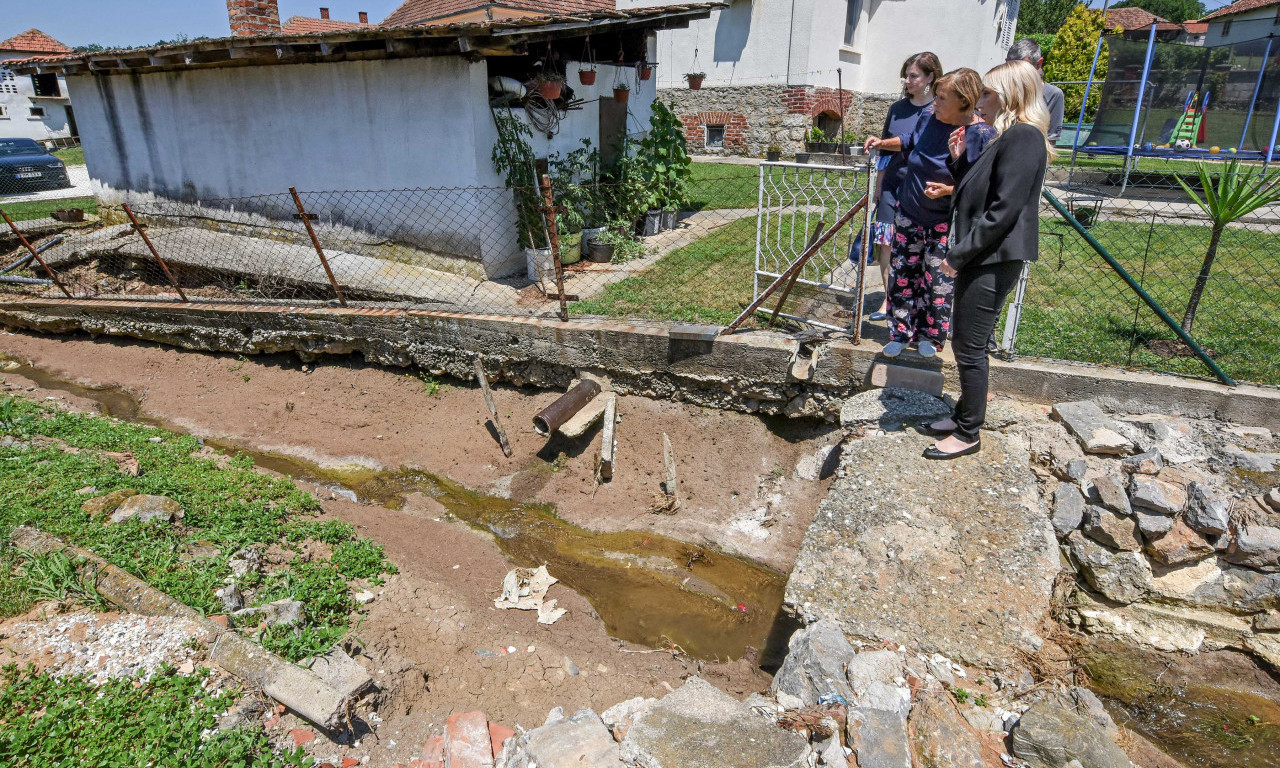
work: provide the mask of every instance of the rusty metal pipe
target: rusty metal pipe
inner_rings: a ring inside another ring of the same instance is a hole
[[[548,436],[571,418],[588,403],[596,397],[601,391],[598,383],[592,380],[585,379],[533,417],[534,430],[541,436]]]

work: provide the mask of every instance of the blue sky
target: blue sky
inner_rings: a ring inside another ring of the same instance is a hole
[[[110,47],[143,45],[183,35],[221,37],[229,34],[225,0],[4,0],[0,40],[34,27],[71,46],[95,43]],[[368,11],[372,22],[380,21],[399,5],[398,0],[279,0],[282,18],[297,15],[318,17],[321,4],[330,7],[333,18],[355,21],[360,10]]]

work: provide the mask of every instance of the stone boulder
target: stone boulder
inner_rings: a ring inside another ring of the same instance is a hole
[[[1165,566],[1179,566],[1194,562],[1214,554],[1214,548],[1198,533],[1193,530],[1181,520],[1177,520],[1168,532],[1154,538],[1150,538],[1146,546],[1146,551],[1153,560]]]
[[[849,712],[846,724],[846,738],[859,768],[913,768],[907,718],[901,712],[869,709],[857,709]]]
[[[1079,528],[1082,523],[1086,505],[1085,499],[1079,488],[1074,483],[1060,482],[1055,493],[1053,514],[1051,520],[1055,531],[1060,538],[1066,537],[1070,532]]]
[[[1087,536],[1104,545],[1116,549],[1130,551],[1139,551],[1143,547],[1138,520],[1132,516],[1126,516],[1098,506],[1090,505],[1085,510],[1082,529]]]
[[[895,652],[887,650],[859,652],[846,664],[846,676],[851,692],[849,704],[857,708],[899,712],[904,718],[911,707],[910,689],[898,683],[905,682],[902,658]]]
[[[1126,755],[1107,734],[1090,718],[1048,701],[1043,701],[1035,704],[1023,714],[1011,734],[1012,748],[1015,756],[1035,768],[1064,768],[1074,760],[1090,768],[1130,768],[1130,763]]]
[[[1258,523],[1254,524],[1246,524],[1236,525],[1234,541],[1224,558],[1232,563],[1269,572],[1280,570],[1280,527]]]
[[[620,747],[621,758],[628,765],[643,768],[798,768],[808,765],[809,747],[806,739],[795,733],[778,728],[772,720],[755,715],[749,707],[694,676],[677,690],[654,704],[642,720],[631,727]]]
[[[113,512],[126,500],[138,494],[137,490],[129,489],[119,489],[100,496],[89,499],[81,505],[81,509],[92,517]]]
[[[1106,475],[1093,480],[1092,490],[1101,506],[1118,514],[1127,516],[1132,514],[1132,506],[1125,485],[1124,479],[1118,475]]]
[[[1159,451],[1149,451],[1125,458],[1122,463],[1122,469],[1131,474],[1154,475],[1159,473],[1164,466],[1163,457]]]
[[[1108,599],[1123,604],[1135,602],[1150,593],[1153,587],[1151,567],[1143,555],[1135,551],[1114,552],[1096,543],[1078,532],[1073,532],[1068,538],[1072,561],[1089,586]]]
[[[546,768],[623,768],[624,764],[619,755],[619,746],[600,717],[590,709],[582,709],[567,718],[558,708],[551,713],[544,725],[514,738],[515,746],[511,751],[521,756],[500,764],[512,768],[521,764]]]
[[[167,523],[184,516],[184,510],[177,501],[163,496],[139,494],[130,496],[121,502],[109,519],[109,524],[118,524],[131,520],[146,523],[158,520]]]
[[[1140,508],[1168,515],[1176,515],[1187,506],[1187,494],[1184,488],[1149,476],[1134,474],[1130,484],[1130,501],[1133,507]]]
[[[781,692],[798,698],[807,706],[816,705],[823,696],[835,694],[851,704],[855,696],[846,681],[845,665],[854,657],[855,652],[838,625],[831,621],[821,620],[796,632],[790,639],[786,658],[774,678],[771,689],[774,694]]]
[[[1188,507],[1183,519],[1192,529],[1204,534],[1219,535],[1227,533],[1230,526],[1230,501],[1213,491],[1210,487],[1198,482],[1192,482],[1188,488]]]
[[[910,716],[910,731],[914,750],[922,765],[931,768],[986,768],[987,764],[983,759],[982,742],[956,708],[950,697],[940,692],[932,691],[919,696]]]
[[[1123,455],[1133,453],[1134,444],[1122,434],[1120,426],[1093,401],[1080,401],[1053,405],[1052,415],[1063,423],[1076,438],[1087,453],[1107,455]]]

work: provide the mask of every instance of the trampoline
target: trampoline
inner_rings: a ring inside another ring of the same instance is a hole
[[[1091,90],[1101,88],[1097,113],[1087,133],[1078,130],[1072,143],[1073,173],[1077,154],[1125,157],[1122,193],[1129,183],[1129,171],[1139,158],[1198,160],[1246,159],[1267,164],[1280,157],[1276,143],[1280,125],[1280,40],[1269,37],[1221,46],[1203,47],[1157,41],[1154,25],[1146,41],[1100,36],[1077,124],[1081,126]],[[1106,79],[1100,83],[1094,80],[1104,40],[1107,45],[1108,67]]]

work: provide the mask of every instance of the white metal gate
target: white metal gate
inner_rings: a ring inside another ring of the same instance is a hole
[[[874,165],[849,167],[775,162],[760,165],[753,299],[757,297],[807,250],[808,246],[854,206],[875,184]],[[865,265],[871,217],[861,214],[827,241],[803,266],[795,282],[807,288],[795,314],[780,312],[779,316],[831,330],[850,331],[859,336]],[[852,252],[858,233],[862,233],[858,255]]]

